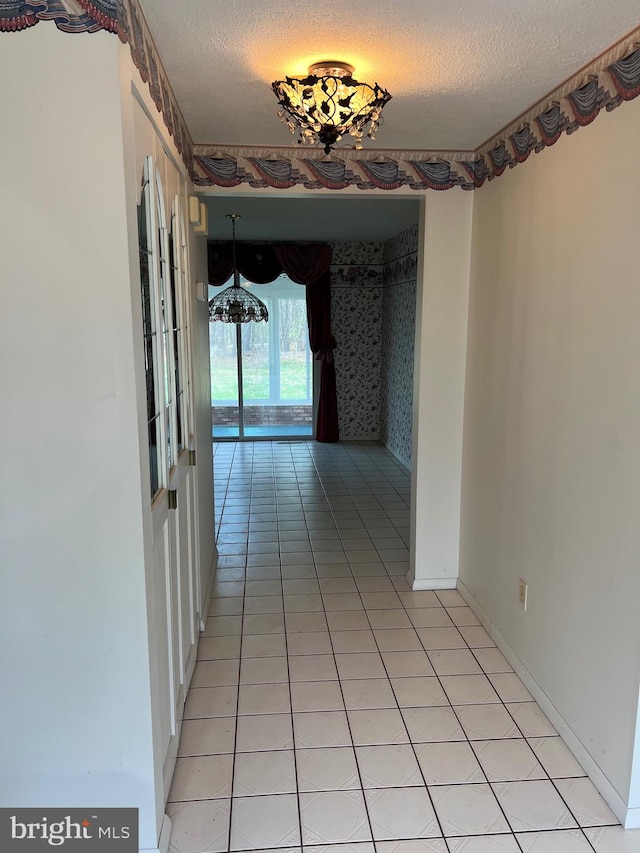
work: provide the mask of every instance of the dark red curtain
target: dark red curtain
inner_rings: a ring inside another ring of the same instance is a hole
[[[269,245],[238,243],[236,247],[236,261],[239,272],[248,280],[257,283],[273,282],[283,271],[291,280],[306,287],[306,300],[310,347],[316,359],[321,361],[320,391],[316,429],[316,440],[323,442],[335,442],[339,440],[335,370],[333,354],[336,344],[331,332],[331,310],[330,267],[332,256],[331,247],[326,244],[281,244]],[[229,280],[233,270],[232,243],[208,243],[209,284],[219,286]]]
[[[271,245],[237,244],[237,261],[238,269],[245,278],[254,283],[266,283],[274,281],[282,272],[282,267]]]
[[[242,276],[253,283],[266,283],[274,281],[283,271],[283,267],[277,257],[273,246],[247,243],[237,243],[236,248],[236,261],[238,269]],[[233,251],[231,243],[208,243],[208,262],[209,284],[216,286],[222,285],[230,279],[233,269]]]
[[[208,280],[211,285],[218,286],[223,284],[228,281],[232,274],[233,270],[233,252],[231,243],[225,244],[216,244],[208,243]]]
[[[316,359],[321,361],[320,388],[316,429],[316,440],[324,442],[337,442],[339,438],[335,366],[333,356],[336,343],[331,332],[331,308],[330,267],[333,249],[326,244],[276,244],[273,249],[284,271],[291,280],[306,286],[306,300],[310,347]]]

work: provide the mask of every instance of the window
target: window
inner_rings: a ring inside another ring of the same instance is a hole
[[[149,449],[150,485],[152,500],[158,491],[161,483],[160,468],[160,459],[158,450],[160,407],[158,389],[158,345],[157,322],[157,289],[154,285],[154,254],[153,249],[155,226],[155,213],[152,203],[151,184],[152,165],[148,157],[144,167],[140,203],[138,209],[139,247],[144,345],[146,388],[147,422]]]
[[[170,472],[177,463],[179,453],[184,449],[189,427],[189,386],[186,353],[188,349],[186,338],[187,251],[185,230],[178,197],[174,198],[170,226],[168,230],[161,177],[149,156],[145,162],[138,215],[140,268],[144,343],[151,500],[167,485]]]
[[[312,360],[308,342],[305,287],[293,282],[283,274],[273,283],[256,285],[241,279],[242,285],[256,294],[267,306],[270,315],[267,323],[228,324],[215,322],[210,324],[210,344],[214,437],[238,437],[311,436],[313,431],[312,395],[313,391]]]

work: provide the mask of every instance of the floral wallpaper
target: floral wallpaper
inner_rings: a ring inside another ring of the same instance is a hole
[[[335,360],[340,438],[346,440],[378,440],[380,433],[380,401],[383,283],[383,243],[333,243],[332,286],[332,329],[337,345],[334,355]]]
[[[416,287],[417,271],[417,224],[384,243],[383,323],[381,346],[380,439],[407,467],[411,467],[412,444],[413,386]]]
[[[411,256],[417,260],[418,238],[418,224],[416,223],[404,231],[387,241],[383,245],[383,255],[382,262],[386,267],[395,262]]]
[[[331,268],[333,288],[346,286],[353,287],[361,287],[372,286],[383,287],[383,242],[367,242],[365,243],[332,243],[333,257]]]
[[[417,253],[417,224],[384,243],[334,243],[332,270],[332,330],[337,343],[335,358],[340,437],[345,440],[364,439],[381,440],[407,467],[411,466],[413,375]]]
[[[331,244],[333,251],[333,264],[338,266],[354,264],[368,266],[381,266],[385,263],[384,252],[384,244],[381,242],[361,242],[341,243],[337,242]]]

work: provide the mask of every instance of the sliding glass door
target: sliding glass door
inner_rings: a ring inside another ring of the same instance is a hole
[[[217,439],[243,439],[309,437],[313,436],[313,363],[309,348],[306,315],[305,288],[282,275],[274,283],[255,285],[241,279],[242,284],[257,295],[267,306],[270,315],[267,323],[228,324],[219,322],[210,323],[211,388],[213,437]],[[220,288],[210,288],[210,298]]]

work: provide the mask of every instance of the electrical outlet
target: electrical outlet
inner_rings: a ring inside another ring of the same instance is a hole
[[[527,610],[528,589],[528,585],[523,579],[519,579],[519,585],[518,592],[519,602],[523,610]]]

